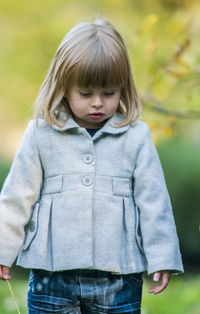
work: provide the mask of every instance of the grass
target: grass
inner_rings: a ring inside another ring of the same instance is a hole
[[[199,296],[200,286],[200,274],[187,276],[186,275],[180,276],[173,276],[171,280],[167,289],[163,293],[156,295],[150,294],[148,291],[151,281],[147,278],[144,279],[143,295],[142,306],[142,314],[200,314],[200,300]],[[11,281],[13,290],[20,308],[21,314],[27,313],[26,298],[28,283],[27,278],[23,279],[15,278],[14,275]],[[0,312],[5,314],[10,313],[17,313],[16,307],[11,295],[10,291],[6,282],[0,281]]]
[[[172,276],[167,289],[161,293],[157,295],[150,294],[148,291],[149,287],[152,283],[149,279],[144,281],[143,295],[142,308],[142,314],[200,314],[200,300],[199,296],[200,286],[200,275],[192,275],[188,276],[184,275],[182,276]]]
[[[0,281],[0,313],[4,314],[11,313],[17,313],[17,309],[7,283],[6,281]],[[26,297],[28,284],[28,281],[24,279],[12,279],[10,282],[20,309],[20,313],[23,314],[27,313]]]

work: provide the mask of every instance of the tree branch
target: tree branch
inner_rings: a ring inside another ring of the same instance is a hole
[[[151,110],[155,111],[158,113],[169,116],[174,116],[178,118],[189,119],[200,119],[200,111],[188,110],[190,111],[182,112],[174,110],[168,109],[159,101],[152,95],[149,93],[145,95],[142,95],[140,98],[143,105]]]

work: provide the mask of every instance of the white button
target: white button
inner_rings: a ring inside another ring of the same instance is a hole
[[[83,159],[85,163],[89,163],[88,164],[92,162],[93,158],[94,157],[90,154],[85,154],[87,155],[84,155]]]
[[[91,185],[92,183],[92,177],[90,176],[86,176],[82,178],[82,183],[87,186]]]

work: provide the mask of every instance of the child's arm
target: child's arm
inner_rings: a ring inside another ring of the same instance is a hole
[[[161,270],[169,270],[173,273],[183,273],[183,268],[178,239],[170,200],[164,177],[162,168],[157,151],[153,142],[149,126],[146,124],[142,124],[140,131],[140,142],[137,154],[136,166],[134,170],[134,200],[139,212],[140,228],[144,253],[147,261],[148,269],[147,268],[148,274],[152,274]]]
[[[31,120],[28,125],[21,144],[12,164],[10,171],[4,183],[0,197],[0,265],[5,265],[9,267],[12,265],[18,254],[22,246],[25,233],[25,228],[30,218],[32,206],[36,203],[39,197],[42,183],[43,171],[36,139],[35,121]]]
[[[157,294],[161,292],[167,287],[170,277],[170,271],[166,270],[162,270],[164,271],[159,271],[154,273],[153,276],[153,281],[157,282],[160,281],[161,281],[159,285],[155,286],[154,285],[150,286],[149,292],[152,293]]]
[[[4,280],[11,279],[12,278],[9,273],[9,267],[1,265],[0,266],[0,279]]]

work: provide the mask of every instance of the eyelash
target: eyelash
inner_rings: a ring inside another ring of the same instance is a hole
[[[90,93],[84,93],[80,92],[81,95],[87,97],[88,97],[92,94]],[[105,91],[104,95],[109,96],[114,95],[114,92],[108,92],[106,93]]]
[[[103,94],[108,96],[111,95],[112,95],[115,93],[113,92],[108,92],[106,93]]]

